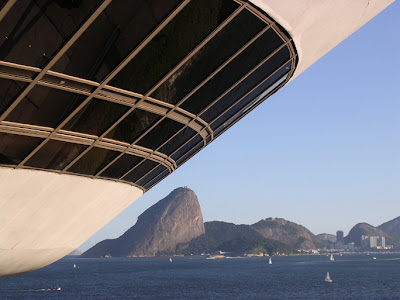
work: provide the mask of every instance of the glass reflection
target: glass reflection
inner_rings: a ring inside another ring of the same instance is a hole
[[[83,100],[84,96],[41,86],[35,86],[21,102],[16,107],[8,116],[5,120],[16,122],[50,127],[54,128],[62,122]]]
[[[2,20],[0,28],[0,35],[2,38],[0,42],[0,60],[3,60],[31,66],[43,67],[62,45],[76,30],[93,11],[100,1],[94,0],[92,1],[16,1],[10,10]]]
[[[66,171],[70,172],[83,174],[90,175],[95,175],[114,159],[121,153],[111,150],[93,147]]]
[[[99,136],[107,129],[119,119],[124,113],[128,111],[129,107],[122,105],[110,102],[97,99],[92,99],[86,106],[65,125],[63,129],[72,131],[85,133],[94,135]]]
[[[40,168],[57,170],[61,170],[67,165],[83,151],[89,146],[86,145],[76,144],[58,141],[54,140],[50,140],[35,153],[24,165]]]
[[[252,38],[257,33],[267,25],[245,9],[238,15],[212,39],[175,73],[152,94],[152,97],[162,100],[169,103],[175,104],[204,80],[208,76],[228,59]]]
[[[238,4],[230,0],[193,0],[163,29],[146,45],[110,83],[111,85],[139,93],[144,94],[177,64],[209,34],[231,14],[238,5]]]
[[[33,150],[37,147],[42,140],[41,138],[31,137],[26,136],[3,133],[0,132],[0,164],[11,165],[17,165]]]

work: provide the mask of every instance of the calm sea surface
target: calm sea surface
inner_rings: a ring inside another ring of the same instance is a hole
[[[91,259],[65,258],[45,268],[32,272],[11,277],[0,278],[0,299],[400,299],[400,254],[378,254],[375,261],[370,254],[335,256],[335,262],[330,262],[328,256],[272,257],[273,264],[269,266],[267,258],[234,258],[228,259],[174,258],[172,263],[166,258],[131,258]],[[330,284],[323,281],[328,270],[334,282]],[[46,290],[54,286],[61,287],[61,290]]]

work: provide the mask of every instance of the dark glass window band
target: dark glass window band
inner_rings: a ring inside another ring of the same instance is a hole
[[[286,83],[293,74],[297,61],[296,51],[293,43],[284,29],[249,3],[226,0],[194,0],[185,5],[177,0],[167,2],[155,0],[147,12],[160,13],[132,41],[128,41],[130,28],[136,28],[140,18],[133,20],[133,10],[125,9],[124,0],[114,0],[81,36],[54,66],[54,70],[66,73],[43,72],[38,68],[23,66],[13,69],[10,63],[0,63],[2,94],[0,92],[0,112],[7,110],[5,121],[0,124],[0,164],[5,165],[49,170],[124,182],[146,189],[151,188],[177,167],[181,165]],[[99,35],[101,47],[86,65],[83,60],[96,47],[96,43],[89,44],[88,35],[95,40],[98,29],[104,25],[108,32],[103,36]],[[42,67],[46,65],[47,56],[38,60],[28,55],[24,61],[16,59],[15,63]],[[63,39],[67,40],[93,10],[94,6],[84,11],[75,28],[65,28]],[[108,85],[98,85],[121,61],[127,61],[125,67],[114,72],[115,80]],[[148,38],[136,57],[129,54],[155,28],[161,29]],[[4,128],[9,122],[22,123],[16,134]],[[166,22],[165,16],[180,5],[182,9]],[[166,104],[151,109],[139,105],[151,105],[153,101]],[[29,93],[23,94],[27,83],[33,83],[34,87]],[[68,77],[65,73],[98,81],[91,82],[78,78]],[[49,17],[56,26],[61,19],[53,19],[60,11]],[[289,59],[291,63],[280,69],[282,62]],[[39,72],[43,73],[42,79],[34,80]],[[206,10],[210,8],[214,8],[211,18]],[[120,95],[115,99],[109,97],[113,92]],[[280,50],[271,59],[268,54]],[[18,103],[12,101],[21,94]],[[190,114],[179,112],[180,107]],[[19,45],[17,40],[13,47],[17,49]],[[140,149],[151,150],[141,154]],[[79,138],[88,140],[80,144]],[[15,9],[9,18],[18,13]],[[67,138],[62,137],[63,132],[67,132]],[[80,57],[81,50],[87,54]],[[153,62],[161,60],[163,65]],[[153,9],[160,6],[160,12]],[[147,67],[145,61],[152,62]],[[40,8],[47,14],[45,7]],[[151,94],[153,99],[146,99]],[[167,25],[159,27],[162,22]],[[124,14],[120,19],[115,17]]]

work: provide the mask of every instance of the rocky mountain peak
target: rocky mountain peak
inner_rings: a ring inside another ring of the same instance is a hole
[[[175,252],[176,244],[188,242],[205,232],[203,219],[199,203],[196,194],[188,187],[174,189],[169,195],[152,206],[139,216],[137,223],[117,239],[102,241],[84,253],[83,257],[118,256],[150,256]]]

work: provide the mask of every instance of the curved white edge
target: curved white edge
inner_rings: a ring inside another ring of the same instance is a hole
[[[143,191],[136,187],[127,184],[100,179],[93,179],[85,177],[36,170],[16,169],[0,167],[0,276],[16,274],[38,269],[51,263],[70,253],[142,195]]]
[[[297,0],[293,1],[271,0],[251,0],[252,3],[262,9],[278,23],[289,33],[293,40],[297,50],[299,58],[298,65],[291,81],[324,55],[379,13],[395,0]]]

